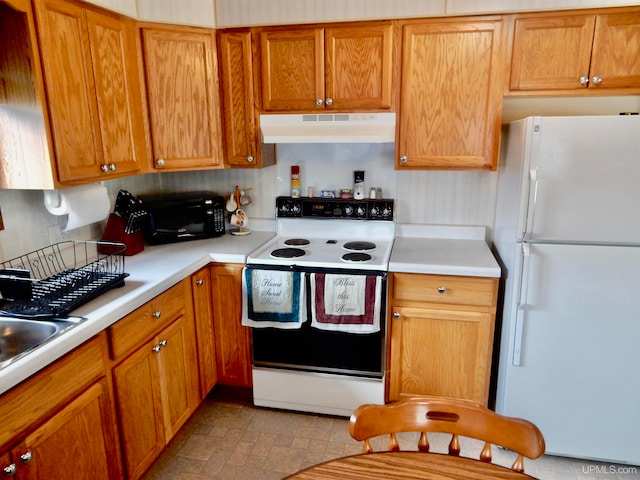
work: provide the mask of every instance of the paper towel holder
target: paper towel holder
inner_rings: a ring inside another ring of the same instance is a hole
[[[49,211],[54,210],[61,207],[62,201],[61,196],[59,190],[56,189],[52,190],[44,190],[44,202],[45,206]]]

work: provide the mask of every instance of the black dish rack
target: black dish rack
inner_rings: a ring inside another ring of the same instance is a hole
[[[112,288],[124,286],[124,279],[130,274],[124,273],[124,258],[125,244],[113,242],[75,241],[63,241],[4,262],[0,262],[0,292],[3,296],[0,300],[0,314],[13,317],[33,319],[45,319],[67,317],[71,311]]]

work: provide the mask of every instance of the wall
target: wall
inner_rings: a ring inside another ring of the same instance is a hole
[[[289,193],[290,165],[301,165],[302,191],[305,196],[309,185],[317,192],[322,188],[339,189],[352,187],[353,170],[366,170],[365,185],[382,187],[385,197],[394,197],[396,204],[396,220],[400,223],[412,223],[478,225],[488,227],[488,240],[491,240],[494,220],[497,172],[395,171],[393,165],[394,148],[392,144],[366,145],[344,144],[315,144],[311,145],[277,145],[278,165],[260,170],[240,169],[150,174],[105,182],[113,202],[119,189],[123,188],[136,195],[161,191],[209,190],[221,193],[231,193],[236,185],[243,189],[249,189],[254,203],[246,209],[249,218],[274,219],[274,197]],[[0,206],[4,220],[5,230],[0,232],[0,260],[6,260],[63,239],[99,239],[104,225],[97,224],[67,233],[60,233],[66,219],[51,215],[44,208],[42,191],[24,191],[0,190]],[[505,99],[503,113],[504,122],[531,115],[600,114],[616,114],[622,111],[640,111],[640,96],[625,97]]]
[[[559,9],[570,9],[613,6],[638,5],[637,1],[629,0],[520,0],[516,2],[510,0],[292,0],[92,0],[87,1],[141,20],[201,26],[215,28],[224,28],[238,26],[305,23],[440,16]]]

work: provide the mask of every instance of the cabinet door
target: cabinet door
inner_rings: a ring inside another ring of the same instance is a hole
[[[250,32],[241,32],[237,33],[224,33],[219,35],[219,44],[221,63],[221,81],[224,121],[226,161],[229,166],[234,167],[258,166],[260,159],[260,139],[256,121],[257,115],[255,108],[254,75],[252,57],[252,41]]]
[[[331,109],[389,109],[391,105],[392,55],[392,28],[390,23],[381,25],[329,28],[325,30],[326,78],[325,86],[326,90],[325,106]]]
[[[640,87],[640,11],[634,12],[605,15],[597,15],[591,63],[589,88],[599,88]],[[594,81],[594,77],[600,77],[601,81]]]
[[[143,47],[154,168],[168,170],[212,168],[221,166],[220,106],[219,98],[215,41],[214,32],[184,27],[167,28],[156,27],[142,29]]]
[[[242,265],[217,265],[212,267],[212,292],[214,311],[214,328],[216,343],[218,382],[222,384],[248,387],[251,386],[251,335],[250,328],[241,326],[242,290]]]
[[[114,368],[113,372],[120,424],[120,430],[125,460],[125,467],[127,478],[134,479],[139,478],[161,452],[165,444],[165,438],[163,428],[163,416],[159,384],[159,369],[157,357],[158,353],[154,349],[157,345],[157,339],[144,345],[118,366]]]
[[[91,11],[87,11],[87,20],[96,92],[100,134],[102,141],[104,161],[110,173],[119,174],[132,174],[139,173],[146,163],[145,135],[140,87],[140,74],[138,68],[135,37],[136,29],[133,21]]]
[[[161,394],[165,440],[168,443],[197,407],[199,400],[198,365],[194,330],[192,318],[188,316],[182,316],[159,334],[157,340],[160,350],[156,356],[159,363],[159,385]]]
[[[511,62],[510,90],[584,89],[589,76],[589,69],[595,19],[594,15],[566,15],[568,16],[551,17],[547,16],[516,18],[514,30],[513,50]]]
[[[77,180],[94,178],[100,175],[100,168],[104,162],[102,140],[100,135],[99,118],[85,13],[85,9],[78,5],[61,0],[46,0],[34,3],[36,14],[52,133],[59,178],[62,183]]]
[[[473,169],[492,170],[496,168],[501,119],[502,89],[501,35],[502,25],[500,20],[488,21],[448,21],[405,24],[403,32],[402,83],[397,169]]]
[[[292,30],[264,31],[260,33],[260,47],[261,57],[263,110],[270,111],[305,110],[324,109],[324,52],[323,29],[299,29]]]
[[[451,310],[424,308],[392,307],[391,355],[391,366],[389,390],[389,400],[396,400],[403,394],[424,394],[469,399],[484,405],[487,404],[492,349],[494,317],[492,313],[469,310]]]
[[[211,291],[210,269],[207,267],[197,272],[191,277],[194,308],[194,316],[196,327],[196,334],[200,380],[200,399],[203,399],[211,390],[215,385],[217,381],[217,377],[213,315],[212,290]]]
[[[65,479],[100,479],[109,480],[122,478],[111,400],[106,381],[101,381],[91,387],[68,405],[61,411],[30,435],[14,450],[13,458],[18,459],[30,454],[30,459],[27,463],[17,460],[18,478],[26,480]]]

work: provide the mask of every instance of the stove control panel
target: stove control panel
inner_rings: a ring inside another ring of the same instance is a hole
[[[311,198],[305,197],[298,198],[286,197],[277,197],[276,201],[277,217],[284,218],[320,218],[343,219],[378,220],[393,221],[394,203],[393,199],[368,199],[364,200]]]

